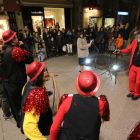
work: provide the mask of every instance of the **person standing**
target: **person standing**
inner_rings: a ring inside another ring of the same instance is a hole
[[[131,31],[129,27],[129,23],[127,23],[123,31],[123,37],[124,41],[123,46],[122,48],[125,49],[127,48],[129,35]]]
[[[23,41],[23,35],[24,37],[22,29],[19,30],[18,39],[19,41]]]
[[[66,43],[69,56],[72,55],[73,55],[73,50],[72,45],[73,43],[72,38],[72,34],[70,30],[68,30],[66,37]]]
[[[32,55],[33,54],[32,47],[32,43],[33,39],[31,35],[30,35],[28,30],[27,30],[25,35],[24,36],[24,41],[27,49],[30,53]]]
[[[130,32],[129,36],[130,40],[130,43],[133,43],[131,42],[135,39],[135,35],[134,32],[137,31],[138,27],[137,24],[134,29]]]
[[[104,49],[105,45],[106,35],[104,31],[103,32],[103,28],[101,28],[99,35],[100,42],[99,43],[99,53],[98,54],[102,53],[103,55],[104,53]]]
[[[60,31],[61,30],[59,30],[56,36],[56,40],[55,41],[58,48],[59,56],[63,55],[63,53],[62,48],[64,44],[64,40],[62,35]]]
[[[2,56],[4,52],[4,50],[2,48],[3,42],[1,38],[0,41],[0,101],[3,113],[3,117],[5,121],[6,119],[6,121],[11,119],[12,117],[13,119],[13,116],[11,112],[10,113],[10,109],[6,95],[3,88],[2,80],[2,76],[3,72],[1,67],[2,63]]]
[[[130,93],[126,95],[128,96],[126,97],[131,97],[132,100],[138,100],[136,99],[140,98],[140,30],[139,30],[135,32],[135,35],[137,35],[136,39],[134,39],[130,46],[128,48],[120,50],[116,49],[114,53],[123,54],[131,53],[131,58],[129,68],[129,87]]]
[[[33,62],[34,61],[32,57],[28,51],[26,51],[26,48],[23,43],[18,41],[18,38],[16,38],[16,32],[10,31],[12,30],[7,30],[2,35],[5,48],[4,53],[2,57],[2,68],[3,74],[2,81],[4,89],[5,92],[8,99],[9,104],[15,120],[16,120],[17,124],[17,127],[20,127],[19,120],[20,122],[19,112],[21,108],[21,100],[22,96],[21,95],[22,89],[25,84],[27,81],[26,71],[25,64],[29,64]]]
[[[37,33],[39,32],[36,32],[34,37],[35,45],[35,50],[37,50],[39,42],[40,43],[42,43],[42,40],[39,34]]]
[[[109,121],[110,119],[110,115],[109,104],[105,95],[100,95],[98,99],[95,95],[98,91],[100,88],[100,78],[98,74],[92,71],[84,71],[77,76],[75,84],[76,89],[78,93],[78,94],[71,95],[73,94],[68,95],[68,94],[63,95],[60,101],[59,108],[54,121],[51,127],[50,134],[50,140],[99,140],[100,131],[101,123],[101,119],[104,121]],[[63,126],[61,126],[61,125],[63,121]]]
[[[83,33],[80,33],[80,35],[77,41],[77,47],[79,62],[80,68],[79,72],[83,72],[84,68],[85,63],[86,65],[86,58],[87,58],[89,54],[89,50],[88,49],[91,45],[87,43],[86,39],[84,38],[83,37]]]
[[[76,55],[77,53],[77,35],[74,28],[73,30],[72,28],[72,33],[73,45],[73,51]]]
[[[45,28],[43,34],[43,39],[45,42],[46,49],[47,53],[47,57],[51,56],[50,55],[50,50],[49,43],[50,39],[49,41],[50,36],[49,35],[48,30],[49,29]]]
[[[90,48],[89,47],[90,51],[91,53],[94,49],[94,44],[93,46],[94,42],[95,38],[96,38],[95,29],[93,28],[91,28],[90,35],[90,42],[92,40],[93,41]],[[88,43],[90,43],[89,41]]]

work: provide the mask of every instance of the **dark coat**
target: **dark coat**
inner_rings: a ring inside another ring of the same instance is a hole
[[[128,40],[130,32],[131,32],[130,28],[126,28],[128,29],[124,29],[123,32],[123,38],[124,40]]]
[[[24,37],[22,33],[19,33],[18,38],[19,41],[23,41],[24,39]]]
[[[18,62],[14,62],[12,56],[11,51],[12,53],[13,46],[9,45],[8,44],[5,50],[2,59],[3,57],[2,61],[2,65],[3,77],[3,81],[6,82],[19,83],[23,84],[26,83],[27,79],[25,64],[29,64],[33,62],[34,61],[32,57],[32,56],[27,57],[26,60],[20,63]],[[24,45],[22,45],[22,49],[23,48],[25,49]]]
[[[49,44],[49,45],[51,49],[56,49],[56,44],[54,41],[50,41]],[[55,48],[54,48],[54,47],[55,47]]]
[[[62,47],[64,44],[64,39],[61,33],[60,35],[56,35],[56,41],[55,41],[58,47]]]
[[[43,36],[43,40],[45,41],[45,45],[48,45],[50,40],[50,36],[49,35],[48,37],[49,33],[45,33],[44,31]]]
[[[24,35],[24,43],[30,45],[32,44],[33,39],[30,35],[30,34],[27,35],[26,33],[26,38]]]
[[[73,44],[72,37],[72,35],[66,35],[66,44]]]

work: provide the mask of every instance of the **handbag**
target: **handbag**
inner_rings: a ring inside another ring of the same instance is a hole
[[[66,46],[65,44],[62,48],[63,51],[66,52]]]

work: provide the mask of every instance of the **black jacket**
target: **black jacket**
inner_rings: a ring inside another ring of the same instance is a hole
[[[23,39],[23,34],[21,33],[19,33],[18,38],[19,41],[23,41],[24,37]]]
[[[3,57],[2,62],[2,68],[3,74],[2,79],[4,82],[19,83],[23,84],[26,83],[27,79],[26,72],[25,64],[29,64],[33,62],[34,61],[32,57],[32,56],[27,57],[26,60],[20,63],[18,62],[14,62],[12,56],[11,51],[12,53],[13,46],[9,45],[8,44],[5,50],[2,59]],[[25,48],[23,44],[21,47],[24,48]]]
[[[128,40],[130,32],[131,32],[130,28],[126,28],[128,29],[124,29],[123,32],[123,38],[124,40]]]
[[[72,35],[67,35],[66,38],[66,44],[73,44],[72,37]]]
[[[27,33],[25,38],[24,36],[24,43],[30,45],[32,44],[33,39],[30,35],[29,33],[27,36]]]
[[[45,32],[43,34],[43,40],[45,41],[45,45],[48,46],[49,46],[50,36],[47,36],[50,34]]]
[[[62,47],[64,44],[64,39],[61,33],[60,35],[56,35],[56,41],[55,41],[58,47]]]

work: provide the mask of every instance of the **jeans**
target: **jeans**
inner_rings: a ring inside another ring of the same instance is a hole
[[[99,46],[99,53],[102,53],[103,55],[104,51],[104,43],[100,43]]]
[[[8,100],[3,88],[3,86],[4,85],[0,84],[0,95],[1,105],[3,112],[5,115],[5,116],[9,117],[11,113],[10,114],[9,107]]]
[[[28,52],[30,52],[31,56],[33,54],[32,49],[32,45],[28,44],[26,44],[26,49],[27,47]]]

